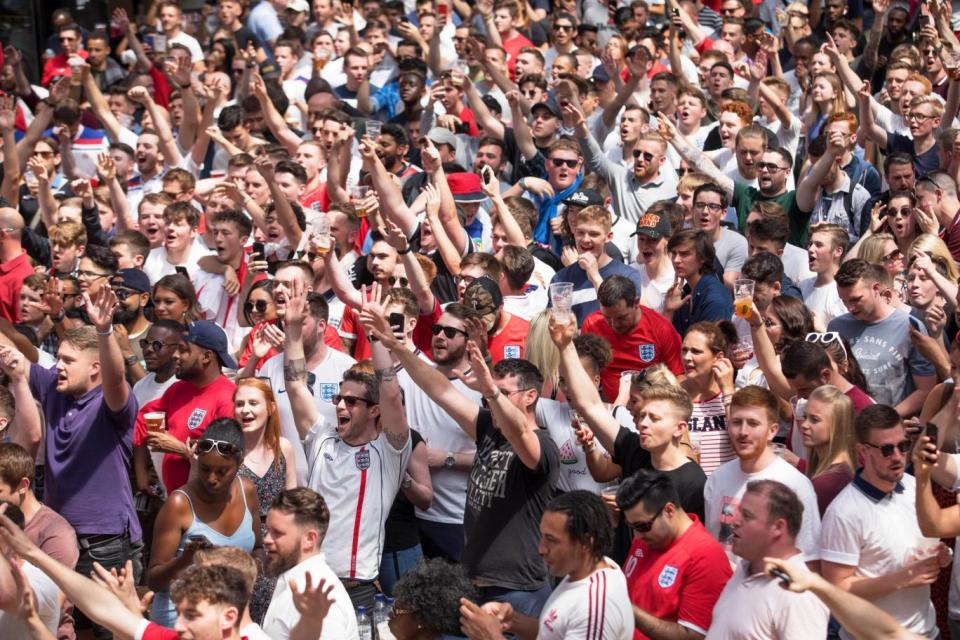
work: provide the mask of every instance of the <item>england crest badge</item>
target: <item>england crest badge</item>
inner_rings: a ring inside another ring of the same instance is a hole
[[[333,397],[336,393],[338,389],[338,385],[334,383],[321,383],[320,388],[320,393],[321,399],[325,402],[331,402]]]
[[[521,345],[506,345],[504,348],[504,359],[520,359],[521,355]]]
[[[674,583],[678,574],[677,568],[670,565],[665,565],[658,578],[658,585],[662,588],[670,588]]]
[[[371,460],[369,450],[365,447],[363,447],[355,453],[355,466],[361,471],[367,470],[370,466]]]
[[[207,412],[205,409],[198,408],[193,410],[188,419],[188,429],[191,430],[198,429],[202,424]]]
[[[654,344],[650,343],[639,344],[638,351],[640,360],[645,363],[653,362],[656,357],[656,349]]]

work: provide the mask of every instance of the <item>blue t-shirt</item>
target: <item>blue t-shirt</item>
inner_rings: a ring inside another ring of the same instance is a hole
[[[571,282],[574,286],[572,310],[576,317],[578,326],[592,313],[600,309],[596,291],[589,279],[586,272],[576,262],[557,272],[550,283],[563,282]],[[636,287],[638,296],[642,290],[642,286],[638,271],[620,262],[612,261],[599,270],[602,279],[605,280],[614,275],[621,275],[630,279]]]
[[[683,337],[689,327],[701,321],[710,321],[729,320],[733,314],[733,301],[732,294],[716,273],[707,273],[702,276],[692,292],[689,285],[684,288],[683,296],[691,295],[691,299],[673,314],[673,324],[679,334]]]
[[[888,156],[895,152],[904,152],[910,155],[912,159],[915,172],[918,178],[919,177],[940,169],[939,163],[938,154],[940,146],[939,142],[935,143],[929,150],[918,156],[915,152],[912,139],[900,134],[887,132],[887,145],[883,152]]]

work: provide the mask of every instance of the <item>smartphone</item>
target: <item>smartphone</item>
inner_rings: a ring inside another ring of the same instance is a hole
[[[390,313],[388,319],[390,326],[394,334],[405,334],[405,316],[401,313]]]
[[[252,254],[257,254],[261,259],[265,258],[265,250],[263,242],[254,242],[252,245]]]
[[[409,23],[409,18],[408,18],[405,16],[400,16],[399,21],[402,23]]]
[[[175,270],[178,274],[189,277],[188,273],[186,268],[182,266],[175,266]]]
[[[488,172],[493,172],[488,165],[484,165],[481,171],[481,179],[484,184],[490,184],[490,173]]]
[[[938,440],[939,430],[938,425],[931,422],[926,424],[925,434],[936,448],[938,444]]]
[[[788,574],[780,569],[775,567],[774,567],[769,570],[769,574],[773,577],[778,578],[784,586],[789,586],[792,582],[792,580]]]
[[[148,46],[151,50],[155,50],[154,43],[154,36],[151,34],[145,34],[142,36],[143,44]]]
[[[449,11],[449,8],[447,4],[442,3],[437,6],[437,11],[440,16],[447,16]]]

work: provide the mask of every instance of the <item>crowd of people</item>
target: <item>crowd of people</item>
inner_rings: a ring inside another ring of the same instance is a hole
[[[55,10],[39,64],[6,41],[0,61],[0,639],[256,640],[494,638],[586,639],[960,638],[960,572],[952,556],[960,525],[960,195],[960,12],[946,0],[784,3],[779,0],[140,0],[96,17],[103,7]]]

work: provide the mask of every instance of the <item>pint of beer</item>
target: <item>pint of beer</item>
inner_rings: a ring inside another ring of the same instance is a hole
[[[160,431],[166,429],[165,420],[165,412],[149,412],[144,415],[145,424],[148,431]]]

